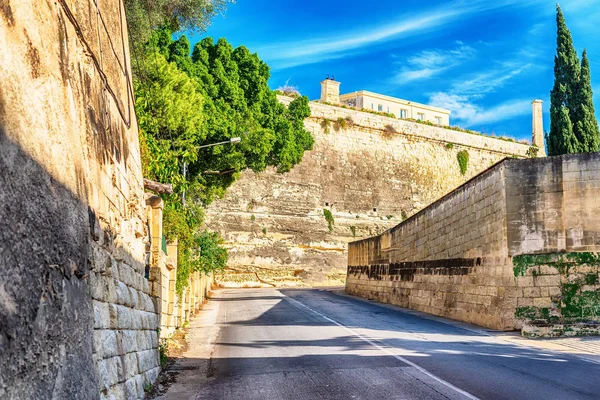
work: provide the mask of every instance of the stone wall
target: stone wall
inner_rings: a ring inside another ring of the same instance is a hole
[[[530,276],[519,277],[513,257],[557,252],[592,252],[600,250],[598,216],[600,212],[600,153],[525,160],[508,159],[482,173],[399,225],[376,237],[350,243],[346,291],[350,293],[496,329],[514,329],[522,324],[515,315],[518,307],[529,306],[549,307],[557,293],[560,275],[539,271],[539,279]],[[575,257],[571,263],[585,269],[585,262]]]
[[[69,398],[142,398],[144,386],[153,381],[159,371],[156,304],[150,295],[150,285],[145,277],[147,230],[136,120],[134,114],[127,33],[122,2],[99,2],[91,0],[3,0],[0,7],[0,169],[0,371],[0,398],[22,399]]]
[[[530,146],[486,136],[478,135],[312,102],[310,106],[313,115],[304,123],[315,139],[314,150],[305,153],[303,161],[289,173],[279,174],[270,169],[263,173],[243,172],[241,177],[230,189],[224,199],[215,202],[206,212],[209,229],[218,230],[225,238],[229,251],[229,272],[256,272],[269,283],[310,284],[344,282],[348,242],[384,231],[507,156],[525,156]],[[467,150],[470,156],[466,175],[461,175],[456,153]],[[334,218],[333,232],[329,231],[322,209],[330,209]],[[398,133],[385,136],[386,125],[393,127]],[[338,129],[336,123],[340,118],[348,121]],[[280,96],[280,100],[286,105],[292,99]],[[329,127],[325,127],[324,120],[329,121]]]

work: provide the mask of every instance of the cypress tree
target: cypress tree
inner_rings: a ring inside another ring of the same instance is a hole
[[[555,155],[564,154],[568,148],[572,152],[579,152],[581,146],[573,132],[573,125],[572,120],[575,116],[577,107],[576,96],[579,84],[580,69],[579,60],[573,45],[571,34],[566,25],[565,19],[560,6],[557,5],[557,53],[555,57],[554,73],[555,77],[554,86],[551,92],[551,106],[550,110],[551,120],[550,132],[547,139],[548,149],[548,155]]]
[[[581,152],[595,152],[599,150],[600,146],[600,132],[594,110],[592,86],[591,85],[590,66],[586,51],[585,49],[582,56],[581,71],[576,97],[577,105],[573,127],[574,133],[581,146],[580,149]]]

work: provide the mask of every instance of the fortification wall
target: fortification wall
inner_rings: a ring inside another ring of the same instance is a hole
[[[345,278],[348,242],[384,231],[507,156],[525,156],[530,146],[382,116],[313,102],[310,104],[312,116],[304,123],[315,139],[314,150],[305,153],[303,161],[289,173],[279,174],[272,169],[258,174],[246,170],[222,200],[215,201],[206,212],[208,228],[219,231],[225,238],[229,251],[229,267],[238,271],[257,271],[261,277],[276,282],[280,279],[302,283],[338,283]],[[470,153],[466,175],[461,174],[456,154],[463,149]],[[330,233],[322,209],[331,209],[335,222]],[[349,116],[353,123],[347,123],[345,128],[336,129],[334,122]],[[398,133],[386,137],[383,130],[390,124]],[[325,119],[330,121],[329,134],[322,125]],[[286,104],[292,99],[280,96],[280,101]]]
[[[347,292],[376,300],[497,329],[520,328],[521,322],[515,314],[519,307],[533,306],[550,309],[560,289],[561,276],[556,270],[540,267],[539,260],[530,262],[539,268],[526,273],[515,267],[514,258],[537,254],[556,257],[556,253],[573,252],[598,252],[600,248],[598,217],[591,217],[600,213],[600,153],[526,160],[506,160],[479,175],[399,225],[376,237],[349,244]],[[589,273],[589,259],[573,257],[568,263]]]
[[[0,8],[0,169],[0,360],[0,398],[38,399],[53,398],[142,398],[144,386],[158,375],[157,326],[156,305],[144,275],[147,237],[147,230],[140,158],[130,76],[126,24],[121,2],[22,0],[4,0]]]

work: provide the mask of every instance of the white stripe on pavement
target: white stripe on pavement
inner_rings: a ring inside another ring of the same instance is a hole
[[[387,354],[407,364],[433,379],[443,385],[472,400],[481,400],[473,395],[436,376],[430,372],[414,363],[392,352],[387,348],[380,345],[374,341],[354,330],[313,309],[309,307],[297,300],[291,298],[284,295],[284,299],[296,304],[306,309],[332,323],[338,326]]]

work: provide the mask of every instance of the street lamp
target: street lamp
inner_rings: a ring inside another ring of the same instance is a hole
[[[205,145],[198,146],[197,149],[205,148],[220,145],[237,143],[241,141],[241,137],[234,137],[229,140]],[[184,162],[183,167],[183,171],[184,179],[186,178],[187,170],[187,162]],[[182,194],[182,204],[184,208],[185,206],[185,189]]]
[[[210,147],[218,145],[229,144],[237,143],[241,141],[241,138],[239,137],[234,137],[230,139],[231,140],[216,143],[204,145],[199,146],[198,149],[203,148]]]

